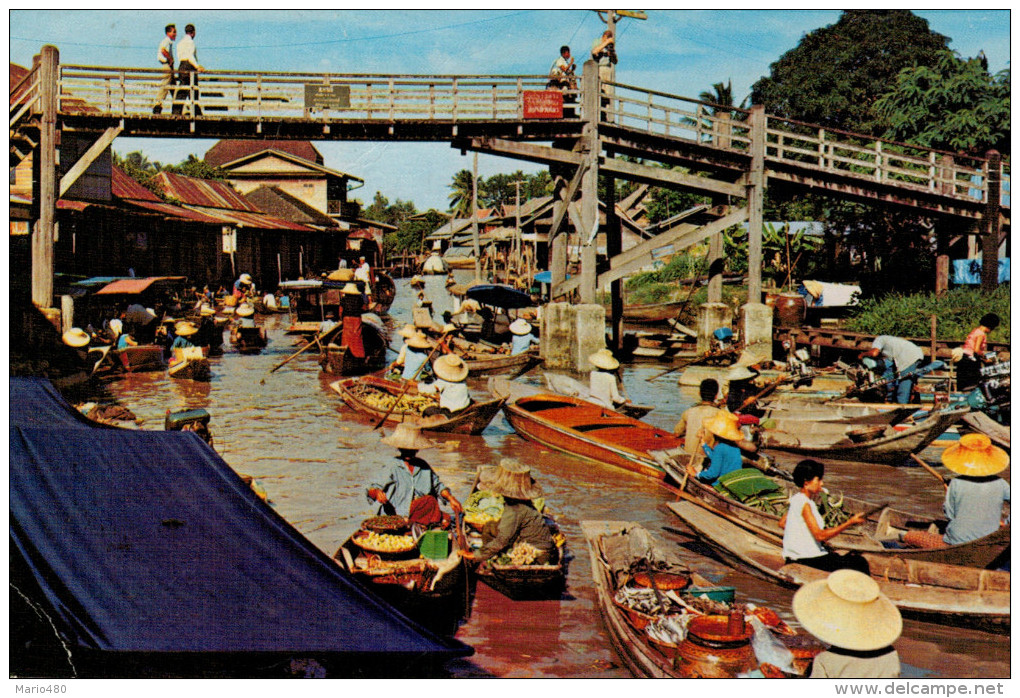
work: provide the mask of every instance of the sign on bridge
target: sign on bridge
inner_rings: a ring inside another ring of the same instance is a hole
[[[313,110],[338,110],[350,107],[350,87],[345,85],[304,84],[305,109]]]
[[[523,93],[523,115],[525,119],[563,119],[563,93],[554,90],[536,91],[525,91]]]

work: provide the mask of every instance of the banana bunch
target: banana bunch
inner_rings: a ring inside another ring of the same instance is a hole
[[[382,534],[370,532],[365,535],[362,535],[357,538],[358,545],[366,549],[377,552],[392,553],[405,552],[414,548],[414,539],[410,536],[386,534]]]
[[[436,403],[430,396],[404,394],[397,402],[397,397],[389,393],[371,389],[366,386],[358,386],[350,390],[352,394],[367,405],[378,411],[391,411],[401,413],[411,413],[420,414],[427,407]]]

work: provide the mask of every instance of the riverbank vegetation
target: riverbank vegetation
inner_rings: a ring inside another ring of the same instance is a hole
[[[937,320],[937,338],[944,340],[963,340],[978,324],[981,317],[987,313],[997,313],[1002,321],[1000,327],[990,336],[993,341],[1010,342],[1010,284],[1002,284],[989,293],[976,288],[957,288],[937,297],[933,292],[907,295],[889,294],[879,298],[864,299],[846,324],[847,329],[870,334],[887,334],[903,337],[928,337],[930,333],[930,318],[934,314]]]

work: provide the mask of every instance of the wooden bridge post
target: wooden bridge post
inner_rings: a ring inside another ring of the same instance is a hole
[[[766,138],[766,115],[763,105],[756,105],[751,108],[750,118],[751,161],[747,201],[748,213],[748,303],[762,303],[762,245],[764,193],[766,183],[765,168]]]
[[[982,262],[981,285],[983,291],[992,291],[998,286],[998,252],[1001,227],[1000,211],[1001,205],[1001,154],[995,150],[991,150],[986,153],[987,161],[986,183],[987,181],[985,207],[981,223],[982,245]]]
[[[597,236],[599,224],[598,185],[598,164],[601,147],[598,129],[601,94],[597,66],[592,59],[584,63],[582,79],[582,91],[584,127],[582,139],[588,167],[583,176],[581,187],[580,218],[585,229],[577,230],[581,259],[579,294],[581,303],[588,304],[595,302],[597,279]]]
[[[34,157],[38,174],[33,180],[33,200],[38,206],[38,217],[32,237],[32,300],[40,308],[49,308],[52,303],[54,268],[54,242],[56,227],[57,158],[56,127],[58,104],[58,77],[59,53],[57,47],[46,45],[42,47],[39,80],[41,116],[40,140]]]
[[[616,180],[614,176],[609,175],[605,177],[606,191],[606,251],[609,262],[622,252],[622,236],[620,219],[616,212]],[[610,301],[611,305],[610,322],[610,339],[611,349],[618,350],[622,343],[623,296],[621,279],[615,279],[610,284]]]

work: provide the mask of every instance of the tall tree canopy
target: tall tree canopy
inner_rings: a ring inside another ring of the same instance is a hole
[[[915,65],[934,66],[948,45],[949,38],[930,30],[927,21],[906,10],[848,10],[843,12],[838,22],[806,34],[795,48],[787,52],[770,67],[770,75],[760,79],[752,86],[752,104],[763,105],[770,114],[827,126],[876,135],[885,131],[885,125],[878,121],[872,110],[873,102],[888,90],[901,70]]]
[[[982,155],[988,148],[994,148],[1005,154],[1010,153],[1010,70],[1006,69],[995,75],[990,74],[981,56],[964,60],[954,51],[941,52],[935,65],[920,65],[902,69],[889,90],[874,103],[874,112],[889,124],[884,137],[927,147]]]

